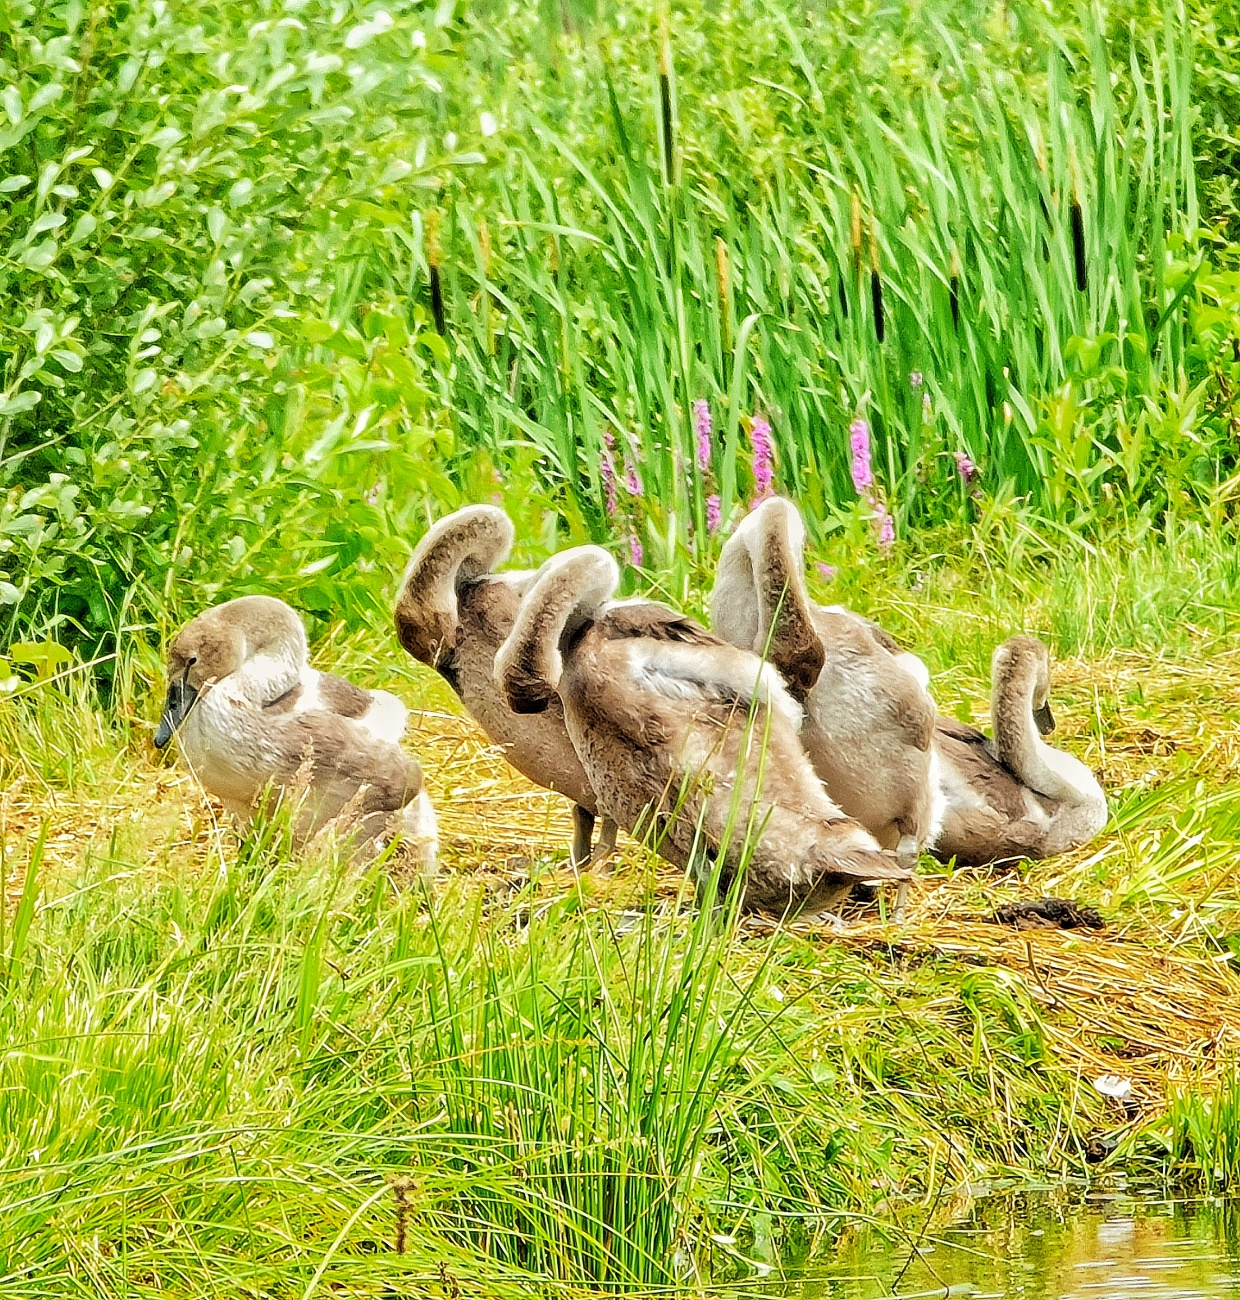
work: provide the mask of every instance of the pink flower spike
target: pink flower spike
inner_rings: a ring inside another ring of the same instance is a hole
[[[823,562],[818,562],[816,565],[817,572],[824,581],[832,581],[837,575],[838,571],[836,566]]]
[[[706,520],[708,531],[712,534],[717,533],[721,526],[721,504],[720,497],[716,494],[712,494],[706,498]]]
[[[921,388],[924,381],[923,373],[918,370],[912,370],[909,375],[909,386],[915,390]]]
[[[377,482],[365,493],[365,500],[366,504],[373,507],[378,505],[380,497],[380,488]]]
[[[871,462],[870,431],[868,424],[864,418],[858,417],[850,425],[851,474],[855,490],[860,497],[874,484]]]
[[[642,496],[643,488],[642,481],[635,464],[626,457],[625,462],[625,484],[629,493],[634,496]]]
[[[751,419],[750,436],[752,452],[752,471],[754,480],[755,500],[761,500],[770,495],[773,479],[773,450],[772,431],[769,423],[761,414],[755,414]]]
[[[628,538],[630,557],[630,564],[634,567],[641,567],[644,561],[644,551],[640,540],[634,532]]]
[[[958,451],[953,453],[957,470],[962,480],[966,484],[970,483],[976,476],[978,471],[976,465],[966,453]]]
[[[614,515],[618,507],[618,496],[616,474],[614,458],[610,449],[605,447],[600,466],[600,472],[605,494],[605,507],[608,515]]]
[[[693,402],[693,419],[695,435],[697,468],[704,473],[709,469],[711,461],[711,443],[712,421],[709,404],[704,398]]]
[[[878,548],[884,552],[890,551],[895,541],[895,529],[893,516],[888,512],[885,506],[880,502],[875,505],[875,512],[872,518]]]

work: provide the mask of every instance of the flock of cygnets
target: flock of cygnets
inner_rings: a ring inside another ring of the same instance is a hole
[[[401,582],[394,613],[403,649],[441,674],[488,737],[527,778],[573,801],[573,864],[599,862],[612,851],[619,826],[698,879],[717,868],[721,893],[738,878],[745,908],[828,914],[854,887],[898,883],[901,897],[921,852],[971,865],[1061,853],[1097,835],[1108,818],[1105,794],[1086,765],[1042,740],[1051,729],[1048,653],[1040,640],[1016,635],[994,651],[992,737],[935,713],[926,667],[875,624],[839,606],[815,605],[805,589],[802,518],[790,500],[769,497],[750,512],[723,546],[711,602],[712,631],[662,604],[642,599],[614,600],[619,568],[605,549],[583,545],[557,554],[536,571],[496,572],[510,552],[515,530],[503,510],[487,505],[469,506],[437,522],[419,542]],[[418,764],[400,746],[408,711],[398,698],[310,668],[304,626],[290,606],[272,597],[246,596],[207,610],[182,628],[170,646],[167,700],[155,742],[161,749],[175,736],[195,777],[245,825],[275,798],[294,802],[294,835],[302,844],[329,826],[349,836],[355,858],[372,858],[395,837],[420,872],[435,871],[437,824]]]

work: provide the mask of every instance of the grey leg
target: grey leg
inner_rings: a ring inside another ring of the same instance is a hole
[[[915,870],[919,857],[919,847],[916,839],[912,834],[902,836],[896,849],[896,855],[901,864],[911,871]],[[909,890],[909,882],[901,882],[898,888],[893,916],[894,921],[898,924],[903,924],[906,903]]]
[[[599,839],[590,856],[590,866],[600,866],[615,852],[618,829],[615,821],[605,815],[602,819]]]
[[[591,858],[591,844],[595,819],[595,815],[577,804],[573,806],[573,820],[574,830],[571,856],[574,867],[580,868],[588,865]]]

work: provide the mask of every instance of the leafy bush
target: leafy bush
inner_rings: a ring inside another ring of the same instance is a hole
[[[230,0],[206,9],[142,0],[115,10],[71,0],[12,0],[0,27],[0,642],[47,633],[89,644],[176,618],[217,595],[277,588],[313,614],[358,623],[383,606],[412,536],[429,513],[495,495],[516,515],[524,542],[551,545],[556,533],[622,540],[679,596],[713,559],[715,498],[724,518],[753,492],[749,420],[760,413],[773,425],[776,485],[801,497],[816,536],[841,527],[865,546],[879,504],[900,527],[966,520],[996,505],[1074,528],[1172,509],[1215,521],[1231,499],[1240,370],[1235,248],[1205,229],[1199,207],[1194,130],[1211,201],[1224,219],[1234,19],[1197,5],[1195,47],[1175,14],[1114,12],[1107,27],[1007,5],[977,29],[974,8],[945,1],[809,15],[746,1],[726,9],[686,0],[662,37],[641,7],[477,8],[347,0]],[[860,502],[849,478],[847,424],[862,414],[874,430],[878,487]],[[713,442],[701,463],[692,407],[709,403]]]

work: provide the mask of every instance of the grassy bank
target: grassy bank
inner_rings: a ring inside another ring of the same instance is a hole
[[[428,895],[396,892],[381,871],[356,877],[326,853],[297,862],[275,832],[243,847],[185,774],[155,762],[148,740],[155,699],[133,658],[126,661],[133,694],[104,709],[84,673],[26,691],[0,705],[0,820],[7,899],[0,999],[4,1283],[12,1295],[167,1295],[452,1293],[457,1284],[505,1293],[759,1277],[828,1242],[850,1216],[940,1213],[960,1187],[996,1179],[1085,1178],[1117,1168],[1217,1189],[1234,1175],[1231,1080],[1240,1015],[1234,863],[1240,840],[1240,752],[1235,739],[1240,659],[1223,636],[1183,619],[1156,573],[1167,557],[1152,549],[1121,562],[1145,581],[1152,635],[1101,619],[1057,668],[1056,709],[1064,742],[1101,772],[1115,802],[1108,832],[1075,856],[996,875],[924,866],[907,926],[896,929],[870,908],[840,940],[809,924],[723,926],[690,908],[680,880],[628,845],[614,874],[575,879],[565,863],[566,808],[506,770],[431,675],[394,658],[386,631],[322,642],[317,659],[383,680],[424,710],[409,740],[425,763],[444,831],[444,873]],[[942,709],[984,719],[986,686],[979,612],[985,569],[943,568],[916,592],[902,572],[870,573],[866,608],[903,627],[932,662]],[[1101,935],[1010,931],[989,922],[996,903],[1048,892],[1097,905],[1109,922]],[[994,623],[1041,628],[1056,591],[1035,564],[995,579]],[[1097,1093],[1091,1081],[1105,1072],[1133,1080],[1133,1113]],[[1139,604],[1131,576],[1116,590],[1124,607]]]

